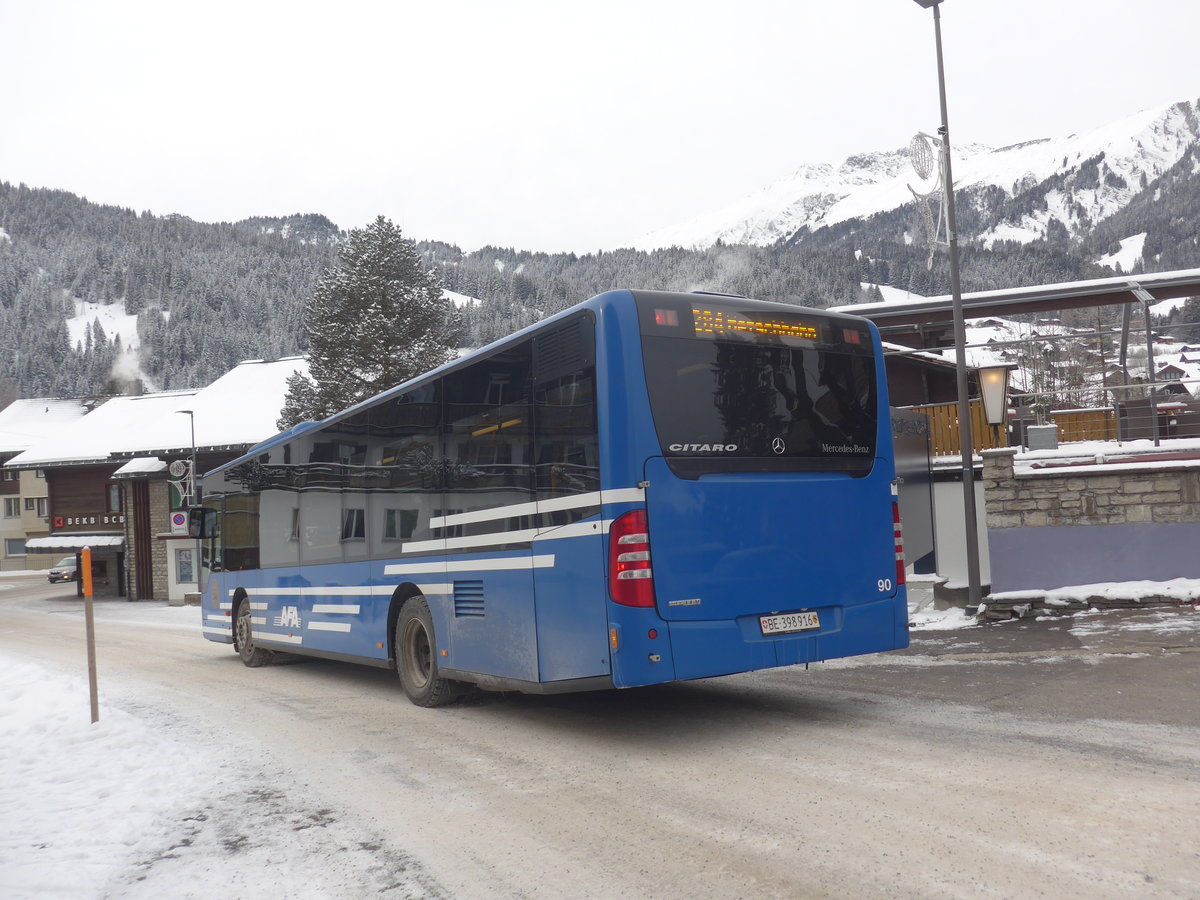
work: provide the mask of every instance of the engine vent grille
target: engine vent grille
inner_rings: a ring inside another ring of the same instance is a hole
[[[485,601],[483,584],[482,580],[464,580],[453,582],[454,613],[456,617],[483,617],[485,613]]]

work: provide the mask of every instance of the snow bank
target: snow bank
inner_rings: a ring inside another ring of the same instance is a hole
[[[203,793],[196,758],[188,748],[157,732],[137,718],[103,703],[101,722],[92,725],[86,679],[59,676],[33,665],[4,657],[0,672],[0,771],[0,883],[5,897],[94,897],[96,886],[106,884],[125,867],[136,846],[149,833],[162,830],[164,821],[173,810],[197,803]]]
[[[136,696],[119,698],[123,709],[101,691],[100,722],[91,725],[87,677],[62,675],[0,653],[0,895],[5,900],[119,898],[126,900],[224,900],[229,897],[330,898],[371,896],[432,897],[445,895],[415,859],[390,847],[346,812],[326,802],[298,777],[282,781],[268,748],[240,746],[232,735],[199,729]],[[163,609],[173,618],[196,614],[194,609]]]
[[[1084,602],[1093,598],[1113,600],[1151,598],[1174,600],[1180,603],[1195,603],[1200,596],[1200,579],[1176,578],[1164,581],[1137,581],[1102,583],[1067,586],[1048,590],[1033,590],[998,592],[990,595],[984,602],[1009,602],[1044,598],[1047,605],[1068,605],[1073,602]]]
[[[975,616],[969,616],[962,607],[952,607],[944,610],[939,610],[927,608],[910,613],[909,620],[910,629],[931,630],[949,630],[977,626],[978,622]]]

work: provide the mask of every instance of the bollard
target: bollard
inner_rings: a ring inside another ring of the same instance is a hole
[[[99,719],[98,692],[95,645],[92,564],[90,548],[85,547],[81,552],[80,577],[84,595],[88,668],[91,710],[91,721],[94,725]]]

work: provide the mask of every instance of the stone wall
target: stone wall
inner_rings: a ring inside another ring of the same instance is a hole
[[[984,451],[983,479],[989,529],[1024,527],[1158,522],[1163,523],[1200,522],[1200,469],[1182,467],[1178,469],[1149,468],[1111,473],[1102,468],[1090,473],[1082,467],[1073,466],[1014,474],[1015,449]]]
[[[126,565],[128,576],[127,592],[130,600],[167,600],[169,595],[168,574],[168,542],[158,539],[158,535],[170,531],[170,489],[167,479],[149,480],[148,491],[149,502],[150,550],[152,572],[153,596],[142,596],[138,594],[136,581],[137,555],[131,485],[127,486],[125,497],[127,511],[125,529],[127,554]]]
[[[1029,461],[1015,467],[1016,449],[985,451],[983,480],[994,593],[1063,587],[1070,585],[1144,580],[1161,581],[1177,577],[1200,578],[1200,471],[1198,459],[1179,458],[1179,454],[1157,459],[1112,457],[1101,461],[1071,460],[1071,464],[1037,470]]]
[[[167,554],[169,542],[158,539],[157,535],[170,531],[170,490],[167,480],[151,481],[149,491],[151,532],[154,537],[151,542],[151,551],[154,593],[154,599],[167,600],[169,595]]]

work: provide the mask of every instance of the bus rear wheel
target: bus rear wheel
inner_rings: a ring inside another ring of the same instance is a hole
[[[459,696],[456,682],[439,677],[436,656],[436,644],[432,619],[427,601],[422,597],[414,597],[404,604],[397,619],[395,639],[396,665],[402,687],[410,700],[416,705],[428,708],[451,704]]]
[[[252,634],[251,607],[248,599],[243,599],[238,608],[238,612],[235,621],[235,647],[243,663],[248,667],[261,667],[269,664],[274,660],[275,652],[255,645]]]

